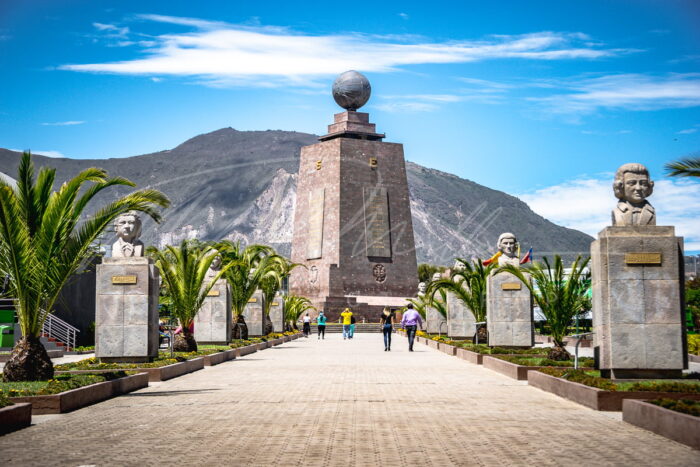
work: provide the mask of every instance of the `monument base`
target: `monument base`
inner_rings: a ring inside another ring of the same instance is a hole
[[[447,328],[447,334],[450,338],[457,339],[473,339],[476,332],[476,321],[472,312],[462,301],[460,301],[454,293],[448,291],[447,298],[447,307],[448,311]]]
[[[134,362],[139,363],[149,361],[158,355],[158,309],[159,275],[152,259],[144,257],[118,257],[116,258],[103,258],[102,263],[96,266],[96,278],[95,357],[102,359],[117,359],[122,362]]]
[[[426,333],[433,334],[446,334],[448,329],[447,325],[447,321],[445,317],[436,309],[431,307],[426,307],[426,316],[424,329]]]
[[[516,348],[529,348],[534,346],[534,337],[533,314],[531,295],[529,289],[515,276],[509,273],[500,273],[487,277],[487,316],[488,346],[494,346]]]
[[[284,297],[277,295],[274,299],[270,305],[269,310],[269,318],[271,322],[272,326],[272,331],[276,333],[280,333],[284,332]]]
[[[268,334],[268,328],[271,332],[272,326],[269,319],[270,318],[265,315],[263,306],[264,296],[261,291],[256,291],[250,299],[245,308],[243,315],[247,328],[249,336],[263,336]]]
[[[616,380],[650,379],[681,379],[683,374],[682,370],[646,370],[624,369],[616,369],[614,370],[608,369],[606,370],[600,370],[601,377]]]
[[[675,228],[668,226],[610,226],[601,231],[591,246],[591,267],[592,271],[594,346],[596,352],[598,368],[615,378],[638,377],[646,378],[655,375],[678,375],[681,370],[687,368],[687,347],[684,324],[684,310],[682,296],[684,284],[683,238],[675,236]]]
[[[224,279],[219,279],[209,293],[194,320],[194,337],[198,344],[203,344],[226,345],[231,341],[232,335],[231,323],[232,321],[231,300],[227,281]]]

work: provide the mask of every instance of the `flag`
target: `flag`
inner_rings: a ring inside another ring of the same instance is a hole
[[[520,260],[520,264],[524,264],[532,261],[533,251],[533,250],[531,247],[524,257]]]
[[[487,260],[485,260],[481,263],[485,266],[487,266],[489,265],[495,261],[501,256],[502,252],[500,251],[495,254],[489,259]]]

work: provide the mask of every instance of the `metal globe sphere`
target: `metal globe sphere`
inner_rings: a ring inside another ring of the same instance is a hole
[[[367,78],[357,71],[351,70],[339,75],[334,82],[332,87],[332,91],[334,99],[338,105],[349,111],[356,111],[365,104],[369,100],[371,93],[371,87]]]

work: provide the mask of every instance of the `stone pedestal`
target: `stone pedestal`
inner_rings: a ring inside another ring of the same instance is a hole
[[[121,258],[103,258],[102,264],[97,265],[96,288],[95,356],[106,362],[148,362],[158,355],[158,309],[159,275],[152,259],[144,257],[123,257]]]
[[[424,331],[430,334],[445,334],[447,331],[447,322],[445,318],[434,308],[430,307],[426,307],[426,315]]]
[[[265,328],[268,320],[263,311],[264,294],[259,290],[253,294],[246,306],[243,314],[247,327],[249,336],[261,336],[266,335]]]
[[[232,335],[232,322],[231,299],[227,281],[224,279],[219,279],[209,293],[194,320],[194,337],[198,344],[221,344],[226,345],[231,341]]]
[[[280,333],[284,332],[284,297],[280,296],[276,296],[270,305],[269,312],[269,317],[272,324],[273,332]]]
[[[534,347],[533,311],[530,291],[518,278],[508,272],[492,275],[487,278],[487,318],[488,346],[511,347]]]
[[[476,330],[475,325],[476,321],[472,312],[454,293],[448,292],[447,297],[448,318],[447,319],[447,333],[450,338],[459,339],[471,339],[474,335]]]
[[[679,377],[683,369],[687,368],[687,345],[683,320],[683,295],[684,285],[683,238],[675,236],[674,228],[661,226],[606,227],[591,245],[592,268],[594,344],[598,366],[604,376],[615,378],[636,378]]]
[[[321,142],[301,148],[291,261],[305,265],[292,271],[290,279],[290,293],[309,298],[315,307],[325,312],[329,321],[335,321],[346,306],[351,307],[357,319],[376,320],[376,311],[369,308],[352,308],[355,297],[409,297],[414,295],[418,285],[417,268],[408,185],[402,144],[382,142],[384,134],[378,134],[367,113],[349,111],[336,114],[327,135],[320,137]]]

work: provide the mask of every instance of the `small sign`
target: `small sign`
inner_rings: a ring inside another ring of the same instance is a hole
[[[136,284],[137,282],[137,276],[135,275],[118,275],[116,276],[112,276],[112,284]]]
[[[323,161],[320,160],[316,161],[316,166],[315,164],[316,170],[321,170],[322,166],[322,162]]]
[[[257,302],[257,298],[250,298],[248,301],[248,303],[255,303]]]
[[[277,302],[273,302],[272,301],[271,306],[279,306],[279,303]]]
[[[369,164],[370,168],[374,169],[375,168],[378,166],[378,162],[376,157],[370,157],[369,160]]]
[[[220,296],[220,291],[218,290],[213,289],[208,292],[207,296],[217,297]]]
[[[630,265],[662,265],[662,253],[655,253],[641,252],[639,253],[625,253],[625,264]]]
[[[503,290],[521,290],[521,283],[519,282],[508,282],[506,283],[502,283],[501,288]]]

